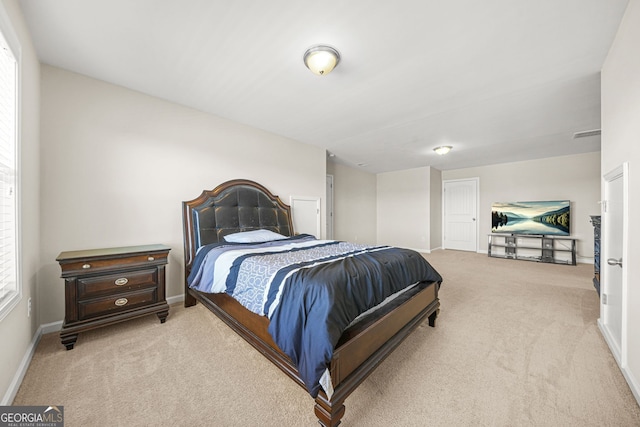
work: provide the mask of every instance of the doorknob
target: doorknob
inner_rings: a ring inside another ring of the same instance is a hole
[[[607,261],[607,264],[612,266],[616,266],[617,265],[622,268],[622,258],[621,258],[618,260],[617,260],[613,258],[609,258]]]

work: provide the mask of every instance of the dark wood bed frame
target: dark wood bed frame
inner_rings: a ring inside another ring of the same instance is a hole
[[[260,184],[247,180],[233,180],[222,184],[210,191],[205,191],[196,199],[183,202],[184,247],[185,263],[185,307],[195,305],[198,300],[284,372],[306,390],[294,364],[276,345],[268,332],[268,318],[250,312],[227,294],[209,294],[189,289],[186,280],[191,270],[197,249],[201,246],[221,240],[226,234],[257,229],[268,229],[287,236],[294,235],[290,208]],[[345,410],[344,401],[403,340],[427,318],[430,326],[434,327],[439,310],[438,283],[425,283],[418,285],[382,308],[367,316],[344,332],[337,345],[329,368],[334,389],[330,400],[322,389],[315,400],[315,414],[322,426],[338,426]]]

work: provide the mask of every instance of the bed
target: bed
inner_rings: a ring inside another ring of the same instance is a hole
[[[367,377],[407,336],[427,318],[430,326],[435,326],[440,307],[438,292],[442,279],[420,255],[412,251],[406,262],[410,267],[395,268],[403,275],[383,273],[386,280],[372,280],[381,283],[387,294],[377,296],[384,302],[366,311],[357,304],[362,313],[354,320],[339,313],[341,331],[336,335],[334,327],[329,355],[319,387],[314,386],[308,376],[310,371],[282,338],[285,333],[276,332],[275,326],[288,323],[291,310],[286,308],[287,296],[282,290],[288,288],[294,276],[316,270],[298,265],[282,282],[278,292],[270,291],[269,295],[278,295],[279,304],[273,304],[269,313],[247,308],[227,292],[216,292],[195,286],[194,277],[202,277],[203,251],[222,251],[213,259],[220,259],[240,252],[225,240],[259,231],[280,235],[279,241],[266,244],[276,246],[307,245],[295,251],[310,252],[323,245],[337,252],[338,242],[330,241],[313,242],[314,237],[294,234],[290,208],[261,184],[248,180],[233,180],[224,183],[211,190],[206,190],[197,198],[183,203],[184,250],[185,262],[185,307],[193,306],[199,301],[315,398],[315,414],[322,426],[338,426],[345,410],[344,401]],[[396,258],[404,255],[407,250],[384,247],[354,248],[340,241],[341,252],[335,258],[349,263],[349,269],[361,257],[385,264],[389,263],[386,257]],[[229,262],[229,270],[241,275],[242,269],[252,259],[272,255],[263,253],[263,249],[251,249],[248,255],[238,256]],[[408,275],[423,278],[408,286],[397,284],[401,280],[409,280]],[[319,263],[340,270],[344,265],[332,262],[311,262],[316,268]],[[347,311],[353,311],[349,302]]]

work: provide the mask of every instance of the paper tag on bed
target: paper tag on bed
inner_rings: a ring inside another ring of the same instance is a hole
[[[334,391],[329,370],[327,369],[326,369],[321,378],[319,382],[323,389],[326,395],[328,400],[331,400],[332,394],[333,396]]]

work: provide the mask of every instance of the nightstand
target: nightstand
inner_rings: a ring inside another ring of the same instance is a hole
[[[65,318],[60,335],[61,341],[67,350],[72,350],[80,332],[155,313],[159,317],[161,324],[165,322],[169,309],[165,296],[165,267],[168,262],[168,254],[171,248],[160,244],[63,252],[56,258],[62,270],[61,277],[65,279]]]

